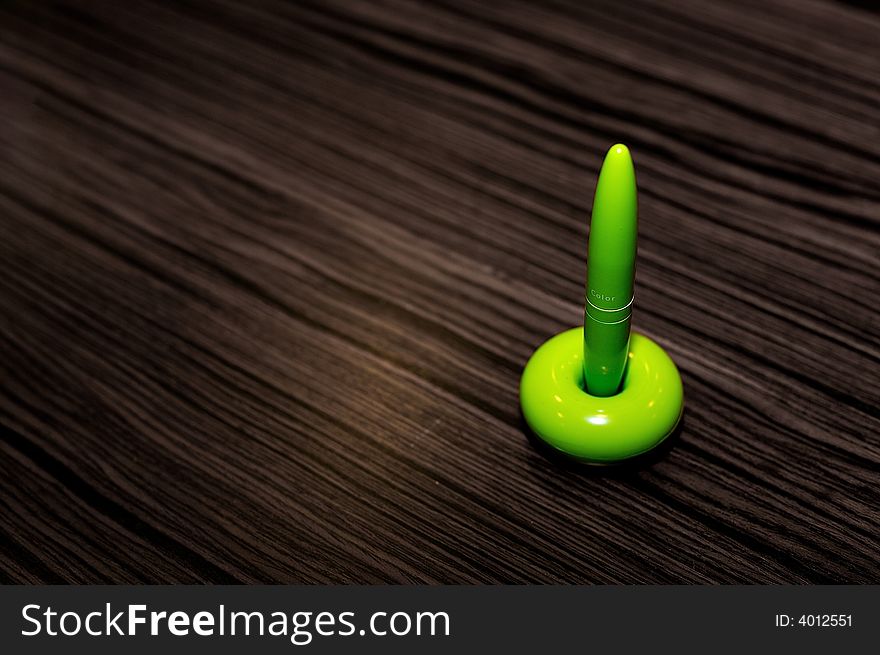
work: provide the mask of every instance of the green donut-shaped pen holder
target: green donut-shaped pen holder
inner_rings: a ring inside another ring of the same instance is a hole
[[[673,361],[661,347],[646,336],[633,332],[631,336],[628,357],[620,392],[608,397],[591,396],[583,390],[583,327],[577,327],[554,336],[537,349],[527,363],[520,383],[520,402],[525,421],[538,438],[564,454],[586,463],[611,464],[643,454],[657,446],[674,431],[681,417],[683,406],[683,391],[680,375]]]

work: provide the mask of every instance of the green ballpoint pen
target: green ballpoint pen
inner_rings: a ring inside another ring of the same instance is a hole
[[[520,405],[526,424],[539,441],[578,461],[591,464],[610,464],[638,457],[655,448],[674,432],[682,417],[684,402],[682,379],[672,359],[657,342],[638,332],[629,333],[633,296],[637,231],[637,189],[632,159],[626,145],[612,145],[603,163],[595,193],[589,238],[584,326],[566,330],[541,343],[526,363],[520,382]]]
[[[637,236],[637,190],[633,163],[628,147],[617,143],[608,151],[601,169],[594,198],[588,248],[584,327],[584,355],[583,366],[585,389],[590,395],[604,397],[615,395],[620,387],[627,361],[629,347]]]

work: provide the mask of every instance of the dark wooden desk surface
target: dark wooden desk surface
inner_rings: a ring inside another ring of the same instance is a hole
[[[70,2],[0,4],[0,259],[0,418],[0,579],[17,582],[880,582],[880,372],[880,296],[880,16],[859,4],[785,0],[729,4],[694,2],[326,3]],[[521,367],[539,342],[581,320],[587,221],[596,174],[606,147],[620,139],[635,152],[642,203],[635,327],[663,343],[681,368],[687,399],[683,429],[673,448],[648,465],[608,472],[571,468],[547,459],[525,437],[516,397]]]

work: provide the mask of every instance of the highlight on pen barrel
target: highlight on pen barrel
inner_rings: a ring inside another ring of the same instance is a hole
[[[588,249],[584,326],[584,354],[583,367],[585,392],[597,396],[611,396],[618,392],[626,366],[629,342],[637,242],[637,191],[634,167],[628,147],[617,143],[609,149],[602,166],[594,198]]]

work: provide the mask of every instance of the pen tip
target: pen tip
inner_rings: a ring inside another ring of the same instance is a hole
[[[621,143],[617,143],[610,148],[607,155],[629,155],[629,151],[626,145]]]

